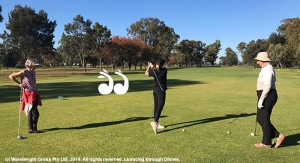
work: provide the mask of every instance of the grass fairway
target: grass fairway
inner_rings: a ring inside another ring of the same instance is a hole
[[[152,121],[153,107],[153,98],[152,93],[153,79],[145,77],[142,71],[124,72],[130,81],[129,91],[124,95],[117,95],[113,93],[109,95],[99,95],[98,86],[104,79],[97,79],[98,73],[89,73],[85,74],[75,73],[64,76],[44,75],[37,76],[38,86],[43,99],[43,106],[39,108],[40,114],[39,129],[47,131],[41,134],[27,134],[27,121],[22,114],[21,135],[28,137],[23,140],[17,140],[19,96],[19,88],[2,76],[0,80],[0,110],[1,132],[0,163],[11,157],[26,158],[60,158],[61,162],[66,157],[71,163],[71,157],[86,158],[177,158],[182,162],[192,163],[207,162],[298,162],[300,158],[299,152],[300,130],[299,96],[300,92],[300,70],[276,70],[277,76],[277,89],[279,97],[270,119],[278,130],[287,136],[282,148],[274,149],[256,149],[253,144],[261,142],[262,136],[261,127],[257,125],[257,136],[253,137],[249,133],[254,132],[256,107],[256,82],[260,69],[232,67],[228,68],[204,68],[168,69],[168,87],[166,104],[159,122],[167,127],[155,135],[148,123]],[[111,75],[115,81],[121,81],[121,77]],[[56,96],[64,96],[64,100],[59,100]]]

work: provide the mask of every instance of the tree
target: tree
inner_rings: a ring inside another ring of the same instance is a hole
[[[214,65],[214,63],[218,57],[219,56],[217,56],[219,52],[221,49],[221,42],[220,40],[216,40],[215,43],[208,45],[205,52],[205,56],[204,57],[206,62],[209,62],[213,67]]]
[[[159,31],[158,44],[155,48],[158,50],[156,52],[160,54],[166,59],[170,56],[171,52],[175,47],[175,45],[180,37],[180,36],[176,34],[173,28],[167,26],[163,26],[160,32]]]
[[[256,54],[257,54],[256,45],[254,40],[250,41],[245,47],[246,47],[244,51],[244,53],[242,53],[242,57],[243,61],[244,64],[250,66],[254,66],[255,64],[255,63],[254,59]]]
[[[190,57],[192,52],[193,52],[193,46],[191,41],[189,40],[183,40],[177,45],[176,49],[177,47],[177,50],[183,54],[184,54],[186,68],[188,66],[189,60]]]
[[[148,65],[146,64],[150,61],[157,60],[160,56],[160,54],[156,53],[156,51],[154,47],[148,45],[143,42],[137,42],[139,43],[139,47],[141,48],[139,53],[137,54],[137,58],[134,60],[135,70],[138,63],[140,66],[140,70],[142,69],[142,65]]]
[[[2,6],[0,4],[0,22],[4,21],[3,20],[3,18],[1,14],[2,10]]]
[[[76,42],[76,37],[74,36],[69,35],[67,36],[63,33],[61,38],[59,42],[60,44],[60,45],[57,49],[58,52],[61,56],[65,64],[66,63],[69,67],[73,66],[71,65],[76,62],[76,58],[78,54],[79,45],[77,41]]]
[[[205,54],[206,46],[206,44],[200,41],[196,41],[194,42],[195,44],[194,52],[196,56],[195,57],[195,61],[197,65],[198,66],[202,66],[203,59]]]
[[[113,52],[118,53],[115,55],[119,55],[118,60],[121,64],[122,66],[122,71],[124,68],[125,63],[127,63],[129,68],[129,70],[131,70],[131,66],[133,61],[134,56],[138,53],[139,49],[135,44],[133,39],[124,37],[122,37],[116,36],[112,38],[112,42],[113,42],[115,46],[114,45],[115,51]]]
[[[181,52],[177,52],[176,54],[175,52],[177,63],[178,61],[178,66],[181,67],[182,67],[182,63],[183,64],[185,60],[184,57],[185,59],[185,54],[184,54]]]
[[[246,47],[246,43],[245,42],[241,42],[237,45],[236,50],[237,48],[238,52],[240,52],[242,56],[244,55]]]
[[[134,37],[136,38],[124,37],[114,36],[106,47],[105,50],[105,57],[108,62],[112,65],[114,70],[114,65],[118,64],[122,66],[123,70],[126,62],[130,71],[133,64],[134,64],[136,69],[136,67],[138,63],[141,65],[146,62],[152,60],[150,59],[155,59],[159,58],[155,56],[151,48],[140,40],[141,39]]]
[[[126,52],[125,57],[125,59],[128,65],[129,70],[131,70],[131,67],[133,63],[135,63],[140,62],[140,66],[143,62],[149,61],[153,56],[155,58],[151,52],[151,48],[140,40],[139,38],[135,37],[136,38],[131,38],[123,39],[123,46],[125,50],[124,51]]]
[[[223,64],[230,66],[237,65],[238,63],[238,58],[236,52],[235,52],[229,47],[225,49],[226,56],[222,58],[219,59],[221,59]]]
[[[178,63],[177,58],[175,55],[171,55],[168,59],[169,63],[168,61],[169,66],[173,67],[174,65]]]
[[[269,44],[267,40],[262,39],[258,39],[257,41],[252,40],[244,47],[246,47],[243,53],[242,52],[243,63],[249,66],[256,66],[256,61],[254,59],[258,53],[263,51],[267,51],[269,47]],[[241,46],[242,48],[242,45]]]
[[[288,18],[290,19],[285,19],[281,21],[283,23],[278,29],[283,35],[286,39],[287,41],[287,43],[293,51],[294,53],[297,50],[299,42],[300,42],[300,18]]]
[[[297,59],[293,61],[295,65],[296,64],[298,63],[297,56],[297,52],[300,41],[300,18],[288,18],[290,19],[285,19],[280,22],[284,23],[280,26],[279,26],[277,30],[281,33],[287,41],[287,44],[283,45],[286,47],[288,55],[292,55],[287,58],[292,58]]]
[[[155,48],[156,52],[167,58],[173,49],[179,38],[179,34],[178,36],[174,31],[174,29],[167,26],[166,26],[164,22],[159,20],[158,18],[143,18],[138,21],[130,26],[130,28],[127,28],[128,34],[132,35],[133,37],[137,37],[141,39],[146,44]]]
[[[277,45],[271,44],[269,47],[268,53],[269,53],[271,60],[272,58],[272,63],[280,68],[286,67],[290,67],[293,60],[292,55],[288,55],[288,52],[286,48],[280,44],[275,44]]]
[[[96,41],[95,43],[95,47],[94,51],[99,60],[100,70],[101,72],[102,70],[102,66],[103,66],[102,62],[103,56],[104,55],[103,48],[104,44],[108,43],[110,41],[111,37],[111,32],[107,27],[102,25],[97,22],[96,22],[93,27],[93,38],[94,36]]]
[[[268,39],[269,44],[273,44],[274,45],[279,44],[284,45],[286,42],[285,38],[279,33],[278,34],[274,32],[271,34],[270,35]]]
[[[204,56],[205,48],[206,44],[201,42],[202,41],[188,40],[182,40],[176,47],[177,51],[184,55],[186,67],[187,67],[189,63],[192,67],[194,65],[192,64],[197,64],[197,66],[201,66],[202,61]]]
[[[17,50],[13,48],[13,44],[11,42],[11,38],[8,38],[8,35],[5,30],[4,32],[1,36],[2,40],[3,38],[3,43],[0,43],[0,63],[5,67],[14,67],[18,62],[20,58],[20,56],[18,56],[17,52],[14,51]]]
[[[111,41],[104,45],[103,49],[104,51],[104,55],[106,60],[112,67],[113,71],[115,71],[115,66],[118,61],[120,56],[119,57],[120,48],[116,42],[112,39]]]
[[[297,65],[300,69],[300,42],[299,44],[295,54],[295,61],[296,67]]]
[[[73,23],[68,23],[70,24],[65,25],[65,28],[66,36],[68,36],[72,38],[73,43],[79,45],[75,47],[77,52],[77,55],[80,60],[81,65],[83,66],[84,72],[86,72],[86,58],[88,57],[92,50],[94,45],[94,38],[92,32],[91,26],[92,22],[88,19],[85,21],[83,17],[84,16],[78,15],[73,19]]]
[[[23,65],[25,59],[29,57],[34,57],[38,58],[41,62],[50,62],[50,60],[55,54],[55,49],[53,48],[54,42],[53,40],[54,36],[53,32],[54,32],[56,25],[56,21],[49,21],[48,16],[46,12],[42,10],[39,11],[39,13],[35,13],[35,10],[29,7],[25,6],[24,8],[19,5],[16,5],[13,11],[10,12],[8,24],[7,22],[6,27],[10,31],[9,35],[6,31],[2,36],[2,39],[8,43],[10,48],[12,48],[8,50],[14,51],[15,55],[19,56],[19,63]]]

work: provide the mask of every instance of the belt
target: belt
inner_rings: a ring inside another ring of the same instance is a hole
[[[271,91],[276,91],[276,89],[274,88],[272,89],[269,90]],[[257,90],[257,92],[262,92],[264,90]]]

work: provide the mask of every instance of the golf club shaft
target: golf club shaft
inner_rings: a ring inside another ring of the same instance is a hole
[[[18,130],[18,137],[20,135],[20,131],[21,117],[21,103],[22,91],[22,87],[20,90],[20,97],[19,110],[19,117]]]
[[[256,135],[257,122],[256,120],[255,124],[255,128],[254,135]]]

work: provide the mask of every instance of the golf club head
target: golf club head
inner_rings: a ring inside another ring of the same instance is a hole
[[[20,135],[18,135],[17,138],[23,140],[21,139],[25,139],[27,138]]]

